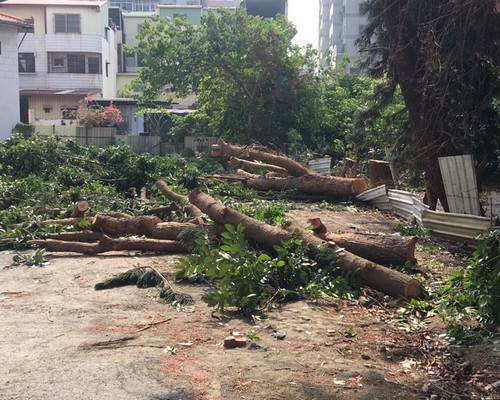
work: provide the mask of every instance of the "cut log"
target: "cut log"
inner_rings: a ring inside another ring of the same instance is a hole
[[[367,184],[363,179],[357,178],[345,178],[330,176],[310,175],[308,176],[277,178],[268,178],[248,179],[243,183],[246,187],[261,191],[266,191],[271,190],[278,191],[282,191],[293,188],[296,188],[303,193],[310,194],[315,194],[322,195],[328,198],[335,199],[349,199],[363,192],[367,189]]]
[[[181,205],[188,216],[196,220],[203,217],[203,213],[195,206],[189,203],[187,196],[180,195],[171,190],[166,183],[162,180],[157,180],[156,183],[157,188],[162,192],[162,194],[166,196],[169,200]]]
[[[414,264],[416,260],[415,255],[415,246],[417,241],[417,237],[408,237],[373,234],[354,234],[350,233],[342,234],[327,233],[319,236],[326,240],[331,241],[350,252],[377,263],[385,265],[397,265],[402,266],[407,263]]]
[[[104,233],[87,230],[75,232],[66,232],[50,234],[48,236],[49,239],[64,241],[68,241],[87,242],[91,243],[100,240]]]
[[[176,240],[179,234],[185,230],[189,229],[202,230],[206,230],[212,233],[216,236],[218,236],[225,231],[224,226],[218,224],[214,225],[198,224],[191,223],[169,222],[162,222],[154,227],[152,235],[153,238],[159,239]]]
[[[370,287],[392,296],[397,297],[401,296],[408,297],[418,297],[422,294],[420,282],[402,273],[364,259],[342,249],[330,242],[326,242],[315,236],[311,232],[301,231],[301,239],[309,244],[310,256],[315,257],[321,248],[327,247],[338,252],[342,251],[343,255],[340,265],[341,270],[345,272],[353,272],[358,271],[363,282]],[[245,236],[249,239],[269,247],[277,245],[293,237],[293,233],[279,227],[272,226],[254,219],[225,206],[200,190],[195,188],[189,196],[190,201],[197,206],[213,220],[222,224],[230,224],[234,226],[241,224],[245,227]]]
[[[83,217],[86,212],[88,211],[89,207],[89,205],[87,201],[82,200],[77,202],[71,216],[73,218]]]
[[[368,162],[368,173],[370,181],[370,185],[372,188],[380,186],[385,184],[387,188],[393,188],[395,187],[390,166],[388,162],[380,160],[370,159]]]
[[[93,219],[91,229],[94,231],[101,232],[111,236],[117,236],[127,234],[151,236],[154,226],[161,222],[161,219],[155,216],[143,216],[133,217],[117,218],[99,214],[96,214]]]
[[[173,203],[169,204],[171,205],[158,207],[149,210],[145,212],[148,215],[155,215],[157,216],[167,214],[165,215],[170,215],[171,213],[175,213],[179,211],[180,210],[177,204]]]
[[[274,172],[282,176],[286,176],[290,175],[286,169],[275,165],[245,160],[232,156],[228,162],[228,167],[235,169],[238,168],[243,167],[257,170],[268,171]]]
[[[124,250],[133,251],[146,251],[168,253],[173,254],[186,253],[186,249],[178,242],[174,241],[153,239],[131,238],[111,238],[103,234],[99,242],[90,243],[76,242],[48,239],[44,240],[33,240],[28,242],[30,245],[44,248],[49,251],[54,252],[72,252],[86,254],[95,254],[113,251],[120,251]]]
[[[219,155],[231,156],[252,161],[256,161],[277,166],[282,168],[288,171],[290,175],[294,176],[311,175],[315,175],[315,172],[292,159],[283,155],[278,155],[260,150],[258,150],[253,147],[245,147],[229,144],[220,139],[219,138],[217,144],[212,145],[212,156],[221,156]]]

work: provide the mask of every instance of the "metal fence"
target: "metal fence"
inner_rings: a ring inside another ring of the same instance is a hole
[[[387,189],[385,185],[380,186],[366,191],[357,196],[358,200],[366,202],[383,211],[393,212],[396,215],[409,221],[414,222],[422,228],[427,230],[436,235],[452,239],[472,241],[476,240],[478,235],[486,233],[493,228],[493,219],[490,217],[483,217],[472,215],[453,213],[438,212],[429,210],[427,205],[423,204],[413,193],[399,190]]]

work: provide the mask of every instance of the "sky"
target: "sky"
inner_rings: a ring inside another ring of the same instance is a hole
[[[288,0],[288,19],[298,28],[298,34],[294,39],[294,43],[303,46],[309,43],[311,43],[315,49],[318,45],[318,33],[319,7],[319,0]]]

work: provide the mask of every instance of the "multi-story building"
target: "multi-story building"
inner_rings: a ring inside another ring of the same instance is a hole
[[[88,95],[111,98],[116,96],[117,53],[114,27],[109,25],[108,2],[103,0],[6,0],[0,4],[0,11],[22,18],[33,18],[34,29],[30,34],[18,33],[19,51],[19,78],[21,101],[21,121],[26,122],[46,121],[50,123],[64,119],[67,113],[75,110],[79,100]]]
[[[31,21],[6,14],[0,12],[0,85],[2,92],[0,99],[0,142],[10,136],[13,126],[20,121],[19,92],[19,81],[18,62],[19,68],[28,69],[32,67],[30,58],[23,57],[19,57],[18,52],[18,32],[28,32],[33,29],[33,25]]]
[[[359,69],[352,64],[360,57],[358,48],[355,44],[366,24],[366,18],[360,14],[360,10],[363,0],[320,0],[319,31],[319,51],[325,65],[337,66],[346,55],[349,59],[351,63],[344,68],[352,72],[359,72]]]
[[[288,1],[286,0],[242,0],[241,5],[247,9],[248,14],[252,15],[261,16],[265,18],[274,18],[278,14],[287,15]]]

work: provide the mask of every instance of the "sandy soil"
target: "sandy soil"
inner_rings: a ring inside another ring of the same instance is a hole
[[[47,254],[48,265],[41,267],[12,266],[13,252],[0,252],[0,400],[77,399],[163,400],[170,399],[407,399],[444,398],[468,384],[491,398],[500,398],[490,385],[498,380],[500,346],[481,347],[474,351],[444,346],[442,339],[443,328],[437,323],[428,324],[415,331],[406,332],[396,318],[401,302],[368,292],[357,302],[336,302],[332,300],[287,303],[272,311],[265,321],[243,319],[237,313],[213,314],[200,298],[208,286],[200,284],[178,284],[177,288],[192,295],[196,301],[195,306],[176,308],[159,300],[157,289],[139,289],[132,286],[97,292],[93,288],[96,283],[135,266],[153,266],[163,272],[174,272],[175,256],[143,255],[116,253],[99,256],[85,256],[66,254]],[[290,213],[300,221],[319,214],[331,230],[393,232],[398,220],[381,213],[353,208],[338,212],[307,207]],[[418,253],[420,267],[427,271],[460,267],[460,261],[444,250],[429,255],[421,246]],[[248,337],[247,347],[226,350],[222,345],[225,337],[232,333]],[[287,332],[283,341],[271,335],[276,331]]]

